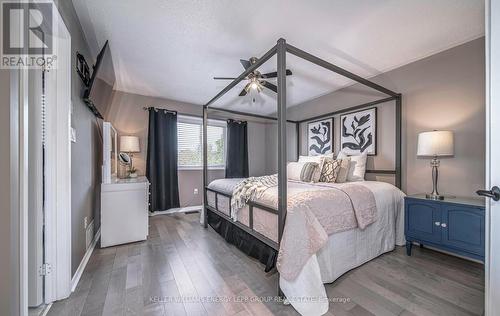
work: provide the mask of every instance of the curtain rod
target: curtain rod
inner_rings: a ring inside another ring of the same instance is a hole
[[[163,108],[149,107],[143,107],[143,110],[148,111],[150,109],[154,109],[157,113],[160,110],[166,112],[172,113],[176,115],[179,113],[176,111]]]

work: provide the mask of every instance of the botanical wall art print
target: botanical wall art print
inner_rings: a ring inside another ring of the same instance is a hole
[[[329,153],[332,153],[333,147],[333,118],[329,118],[322,120],[308,123],[308,152],[310,156],[321,155]]]
[[[341,148],[347,155],[354,155],[366,152],[370,155],[376,155],[376,125],[377,121],[376,116],[376,108],[371,108],[369,109],[343,115],[340,116],[341,130]]]

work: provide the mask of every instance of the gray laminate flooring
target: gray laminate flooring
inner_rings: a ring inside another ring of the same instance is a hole
[[[48,315],[273,315],[298,315],[292,307],[271,301],[257,301],[243,302],[242,298],[275,296],[276,292],[277,273],[266,274],[260,264],[227,243],[211,229],[204,230],[198,223],[199,214],[180,214],[151,217],[150,222],[150,234],[147,241],[109,248],[95,250],[75,291],[68,299],[54,303]],[[483,312],[484,274],[482,265],[426,249],[415,248],[412,257],[407,257],[402,246],[394,251],[383,255],[362,266],[347,273],[333,283],[325,286],[330,297],[345,298],[337,303],[330,303],[329,315],[479,315]],[[229,298],[215,303],[212,298]],[[178,297],[184,297],[184,301],[179,301]]]

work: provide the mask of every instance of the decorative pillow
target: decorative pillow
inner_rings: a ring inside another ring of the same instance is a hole
[[[311,182],[312,177],[318,167],[318,164],[314,162],[291,162],[287,164],[287,175],[288,179],[306,182]]]
[[[359,155],[354,156],[350,156],[350,163],[347,179],[348,182],[359,181],[364,181],[364,178],[366,170],[367,152]],[[337,158],[341,159],[349,157],[344,151],[341,151]]]
[[[324,159],[324,161],[319,182],[331,182],[329,183],[335,182],[336,179],[341,165],[342,160],[340,160],[334,159],[329,157]]]
[[[347,181],[348,174],[350,165],[351,158],[349,157],[341,159],[336,159],[341,161],[335,182],[338,183],[343,183]]]
[[[324,161],[325,156],[299,156],[299,158],[298,162],[300,163],[309,162],[313,162],[317,163],[318,166],[315,171],[311,179],[312,182],[319,182]]]

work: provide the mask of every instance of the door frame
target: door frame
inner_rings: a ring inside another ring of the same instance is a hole
[[[47,138],[52,140],[57,159],[52,161],[52,168],[56,167],[56,172],[52,184],[57,194],[49,198],[53,206],[51,211],[45,211],[45,229],[50,233],[46,238],[44,247],[45,255],[45,262],[52,265],[51,272],[45,276],[45,302],[48,306],[53,301],[68,297],[71,293],[71,143],[70,139],[71,117],[71,58],[72,54],[71,45],[71,37],[54,0],[49,0],[54,6],[54,26],[57,27],[58,44],[55,45],[58,58],[58,77],[55,99],[47,102],[55,102],[53,121],[56,127],[47,133]],[[12,194],[12,225],[13,231],[12,252],[13,256],[11,270],[13,274],[14,283],[11,289],[11,295],[13,306],[12,315],[28,316],[28,184],[29,180],[28,167],[29,152],[28,131],[29,103],[29,81],[33,75],[28,69],[24,68],[11,71],[11,80],[10,85],[12,94],[10,108],[11,142],[10,146],[11,154],[11,170],[10,179]],[[19,29],[24,27],[20,24]]]
[[[495,185],[499,186],[500,180],[500,170],[497,163],[494,165],[492,157],[500,157],[500,148],[498,145],[500,141],[500,136],[496,133],[492,131],[494,124],[498,126],[500,114],[500,92],[498,88],[500,85],[500,59],[498,56],[500,53],[500,0],[486,0],[485,5],[486,11],[485,16],[486,80],[486,173],[485,186],[488,190]],[[500,309],[496,300],[500,295],[500,253],[497,248],[500,246],[500,212],[498,212],[500,206],[500,202],[496,202],[491,199],[487,199],[486,204],[486,217],[485,280],[485,315],[500,315]],[[497,251],[492,251],[495,246]]]

